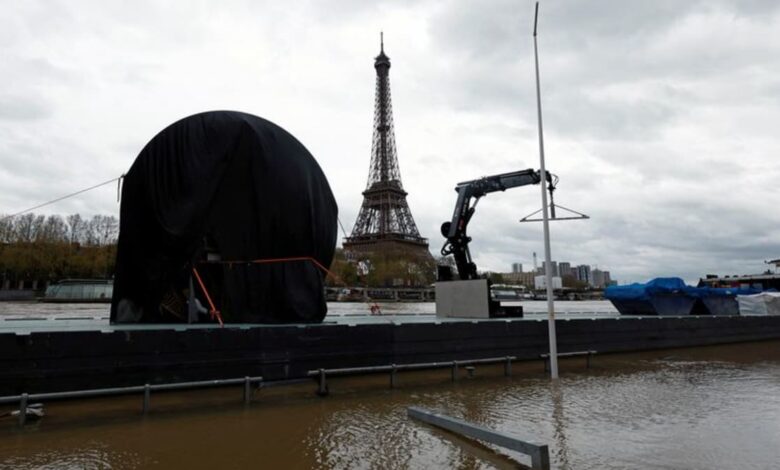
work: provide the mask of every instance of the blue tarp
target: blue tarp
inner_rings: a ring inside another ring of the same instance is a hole
[[[748,295],[757,293],[762,291],[758,289],[726,288],[698,287],[687,286],[681,278],[673,277],[669,278],[656,278],[646,283],[635,283],[628,285],[607,287],[604,293],[605,298],[609,300],[649,300],[653,295],[660,294],[684,294],[688,296],[696,298],[715,297],[733,297],[737,295]]]
[[[682,279],[674,277],[670,278],[656,278],[646,283],[637,283],[621,286],[611,286],[607,287],[604,293],[605,298],[611,300],[649,300],[653,294],[674,293],[681,292],[688,288]]]

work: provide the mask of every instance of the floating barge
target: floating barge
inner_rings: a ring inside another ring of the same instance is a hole
[[[687,286],[681,278],[656,278],[646,283],[637,283],[621,286],[611,286],[606,289],[604,295],[622,315],[669,315],[673,316],[686,315],[739,315],[737,296],[760,293],[761,289],[741,288],[727,288],[697,287]]]
[[[113,281],[100,279],[66,279],[55,284],[49,285],[46,290],[44,297],[39,300],[48,303],[110,303],[113,291]]]
[[[490,319],[480,320],[440,319],[430,314],[388,316],[348,315],[327,317],[323,324],[270,325],[232,324],[224,326],[172,324],[110,325],[106,317],[75,317],[5,318],[0,321],[0,395],[205,380],[261,375],[265,381],[305,378],[310,370],[473,359],[513,356],[520,360],[539,360],[540,355],[548,352],[547,322],[545,316],[532,314],[520,319]],[[591,350],[600,354],[666,348],[687,347],[780,338],[780,316],[687,316],[658,316],[565,318],[557,320],[558,348],[560,352]]]

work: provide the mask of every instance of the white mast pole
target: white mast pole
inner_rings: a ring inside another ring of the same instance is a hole
[[[537,43],[537,26],[539,1],[536,1],[533,36],[534,42],[536,81],[540,160],[542,205],[545,259],[545,274],[548,314],[549,354],[551,378],[558,379],[557,342],[554,307],[550,240],[547,195],[547,176],[545,165],[540,87],[539,66]]]

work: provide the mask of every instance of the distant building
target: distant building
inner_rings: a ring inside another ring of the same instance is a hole
[[[571,264],[568,262],[561,262],[558,266],[559,273],[560,277],[568,277],[572,276],[572,271]]]
[[[522,272],[516,273],[512,273],[502,273],[502,276],[506,284],[519,285],[524,286],[530,289],[534,287],[534,282],[535,272]]]
[[[546,276],[542,275],[536,275],[534,281],[534,288],[537,290],[541,290],[546,289]],[[552,285],[553,289],[562,289],[562,281],[560,277],[556,276],[552,278]]]
[[[555,276],[560,276],[558,265],[559,264],[555,261],[551,261],[551,265],[552,275]],[[546,274],[546,261],[544,261],[542,267],[542,274]]]
[[[605,285],[605,280],[604,271],[596,268],[591,271],[591,281],[590,285],[595,288],[603,288]]]
[[[592,281],[591,273],[591,269],[589,265],[579,265],[576,269],[576,279],[581,282],[591,285]]]
[[[512,263],[512,268],[511,272],[514,273],[522,273],[523,271],[522,267],[523,269],[522,263]]]

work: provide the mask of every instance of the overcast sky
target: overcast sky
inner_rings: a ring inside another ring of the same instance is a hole
[[[375,79],[373,60],[379,49],[379,31],[384,29],[386,50],[392,62],[390,76],[400,169],[412,213],[435,255],[441,247],[440,224],[452,215],[456,182],[538,165],[531,1],[413,1],[208,2],[4,1],[0,18],[0,213],[10,213],[125,173],[147,141],[167,125],[183,117],[206,110],[233,109],[258,115],[285,127],[311,151],[327,175],[339,205],[341,221],[350,232],[361,203],[369,168]],[[780,4],[775,1],[615,1],[591,2],[543,1],[540,8],[539,41],[547,167],[561,178],[555,202],[592,216],[589,220],[551,224],[553,259],[604,268],[622,282],[677,275],[691,281],[706,273],[735,274],[762,272],[764,260],[780,257],[780,163]],[[482,200],[470,227],[472,252],[480,269],[508,271],[513,261],[530,267],[534,250],[543,257],[541,224],[518,224],[518,219],[541,207],[539,187],[524,187],[489,196]],[[108,186],[46,209],[45,213],[119,214],[115,186]]]

